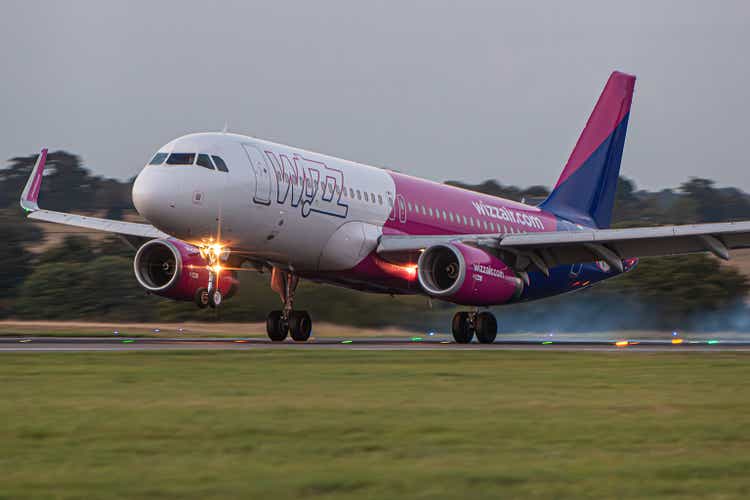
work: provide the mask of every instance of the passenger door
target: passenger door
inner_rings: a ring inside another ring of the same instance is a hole
[[[260,151],[255,146],[248,144],[242,144],[247,155],[255,180],[255,190],[253,198],[253,202],[265,205],[270,205],[271,197],[271,172]]]

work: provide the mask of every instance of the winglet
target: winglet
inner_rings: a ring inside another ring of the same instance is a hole
[[[21,195],[20,204],[23,209],[29,212],[40,210],[37,202],[41,186],[42,178],[48,151],[46,148],[41,150],[36,163],[32,170],[29,178]]]

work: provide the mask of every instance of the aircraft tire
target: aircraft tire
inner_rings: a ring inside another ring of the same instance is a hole
[[[209,294],[209,300],[208,305],[213,308],[214,308],[218,307],[221,303],[223,299],[223,297],[220,291],[216,289],[213,293]]]
[[[209,298],[208,293],[206,288],[199,288],[196,292],[194,297],[194,301],[199,308],[206,308],[209,304]]]
[[[312,328],[312,323],[310,315],[307,311],[295,311],[290,314],[289,327],[290,334],[293,340],[299,342],[303,342],[308,340],[311,334]]]
[[[471,327],[469,321],[469,316],[467,312],[457,312],[454,316],[452,322],[452,331],[454,339],[456,343],[466,344],[471,342],[474,335],[474,332]]]
[[[266,326],[267,328],[267,334],[270,339],[275,342],[281,342],[288,336],[289,326],[287,321],[283,319],[281,310],[276,310],[270,312],[267,318]]]
[[[489,312],[483,312],[478,314],[477,315],[475,321],[475,328],[477,339],[480,343],[486,344],[490,344],[495,341],[497,334],[497,320],[493,314]]]

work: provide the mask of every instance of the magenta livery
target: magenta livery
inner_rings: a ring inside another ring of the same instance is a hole
[[[239,271],[270,271],[270,288],[278,294],[283,307],[268,314],[267,330],[270,340],[307,341],[313,324],[309,312],[294,308],[295,289],[302,278],[373,293],[419,294],[467,307],[456,313],[450,326],[456,343],[495,341],[498,321],[487,307],[533,300],[581,289],[631,270],[640,256],[709,252],[728,259],[730,249],[750,246],[750,225],[745,222],[618,229],[609,229],[636,77],[615,71],[610,77],[550,196],[536,207],[247,136],[223,132],[189,134],[162,146],[138,175],[133,187],[133,203],[148,225],[100,219],[39,209],[38,200],[47,150],[41,154],[20,199],[30,218],[122,234],[137,250],[134,261],[135,278],[147,291],[176,300],[194,301],[199,307],[217,307],[239,289]]]

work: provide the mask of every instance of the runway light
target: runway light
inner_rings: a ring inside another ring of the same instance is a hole
[[[716,340],[711,340],[707,341],[707,344],[714,345],[712,344],[716,344],[720,341]]]
[[[619,347],[629,346],[629,342],[626,340],[623,341],[619,341],[615,342],[615,345]]]
[[[679,334],[675,331],[673,331],[672,334],[673,337],[675,337]]]
[[[119,333],[119,330],[114,330],[113,333],[115,336],[119,335],[120,331]]]
[[[345,340],[340,343],[345,344],[350,344],[354,342],[351,340]]]
[[[248,340],[240,339],[238,340],[233,341],[236,343],[246,343],[250,342]]]
[[[132,343],[135,341],[133,340],[129,339],[127,340],[123,340],[122,343]]]
[[[683,339],[679,338],[676,338],[672,339],[672,344],[678,345],[676,344],[681,344],[683,343]]]
[[[411,340],[413,342],[420,342],[424,340],[422,339],[424,338],[416,336],[418,337],[412,337]]]
[[[21,343],[27,343],[33,341],[30,339],[23,339],[18,341]]]
[[[546,345],[554,343],[551,341],[544,341],[543,340],[542,345]]]
[[[158,328],[156,328],[152,330],[154,331],[152,332],[156,333],[160,333],[162,331]]]
[[[436,334],[435,331],[429,331],[428,334],[428,336],[434,336]]]
[[[452,342],[448,341],[440,341],[440,344],[449,344]]]

